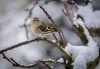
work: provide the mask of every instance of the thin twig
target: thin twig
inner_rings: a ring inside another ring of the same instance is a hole
[[[3,52],[2,54],[4,59],[5,59],[11,63],[11,64],[15,65],[15,63],[8,58],[6,56]]]
[[[22,66],[20,64],[16,62],[13,58],[11,58],[9,59],[15,63],[13,66]]]
[[[51,22],[57,27],[57,26],[51,17],[47,12],[42,6],[39,6],[47,16],[48,18],[48,20],[49,18]]]
[[[0,54],[4,53],[5,52],[19,47],[30,43],[36,41],[36,39],[32,39],[34,40],[31,40],[19,43],[15,45],[9,47],[2,50],[0,50]]]
[[[53,32],[52,34],[53,36],[56,41],[55,43],[59,43],[59,42],[55,34]]]

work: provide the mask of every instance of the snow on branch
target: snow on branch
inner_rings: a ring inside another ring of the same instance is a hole
[[[85,23],[81,20],[83,19],[78,18],[80,19],[78,19],[74,21],[74,25],[76,25],[76,27],[79,27],[79,24],[83,29],[85,31],[83,31],[86,36],[86,37],[88,40],[88,44],[86,45],[91,46],[97,46],[97,44],[92,38],[89,33],[87,27],[86,29]]]

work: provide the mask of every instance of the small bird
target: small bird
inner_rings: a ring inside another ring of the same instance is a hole
[[[34,17],[32,22],[31,25],[31,29],[34,34],[40,37],[46,37],[47,34],[57,32],[57,28],[54,27],[44,23],[40,21],[38,17]]]

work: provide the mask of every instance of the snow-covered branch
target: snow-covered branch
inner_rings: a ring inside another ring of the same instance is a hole
[[[78,14],[72,11],[72,4],[68,3],[68,1],[64,0],[62,0],[62,2],[64,9],[63,8],[64,12],[64,13],[69,19],[74,28],[75,32],[79,37],[81,40],[83,44],[84,45],[78,46],[76,46],[69,43],[68,44],[65,49],[66,52],[70,55],[71,55],[74,62],[73,63],[73,69],[93,69],[98,65],[99,61],[99,48],[97,47],[97,43],[93,40],[89,33],[87,28],[86,27],[84,22],[81,18],[77,18]]]

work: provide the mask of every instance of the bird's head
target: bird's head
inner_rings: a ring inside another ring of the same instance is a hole
[[[33,26],[40,26],[41,24],[41,23],[38,17],[34,17],[32,23]]]
[[[35,23],[39,22],[39,18],[38,17],[34,17],[33,19],[33,23]]]

